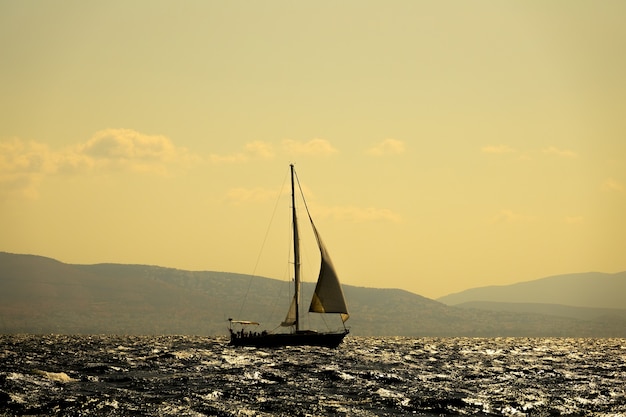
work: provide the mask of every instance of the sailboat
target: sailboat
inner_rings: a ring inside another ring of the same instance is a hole
[[[271,347],[294,346],[320,346],[332,348],[337,347],[349,332],[345,325],[349,315],[343,291],[336,272],[327,250],[314,224],[305,201],[304,205],[320,251],[321,261],[319,275],[309,308],[309,312],[325,314],[336,314],[340,316],[343,328],[337,331],[321,332],[309,329],[303,329],[301,325],[300,310],[301,287],[299,233],[296,206],[295,180],[296,176],[293,164],[290,163],[293,247],[294,263],[294,295],[285,319],[279,326],[290,328],[290,332],[259,332],[246,330],[252,326],[258,326],[259,322],[253,321],[229,319],[230,345],[239,346]],[[235,331],[232,325],[241,325],[241,330]]]

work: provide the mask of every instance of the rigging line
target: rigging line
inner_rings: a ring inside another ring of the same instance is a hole
[[[263,239],[252,273],[249,280],[248,285],[241,304],[239,312],[239,317],[241,317],[242,312],[248,296],[252,284],[252,280],[256,273],[260,260],[262,254],[269,234],[270,229],[274,219],[281,196],[282,196],[288,174],[285,174],[281,187],[276,199],[272,214]]]
[[[297,173],[298,172],[294,170],[295,177],[298,188],[300,192],[301,200],[304,206],[310,221],[313,224],[312,218],[301,186]],[[310,248],[305,245],[303,252],[304,258],[309,260],[313,259],[308,252],[307,249]],[[311,270],[312,266],[312,262],[306,262],[305,264],[309,269],[309,276],[313,277],[316,274]]]
[[[289,271],[290,267],[289,262],[285,265],[284,273],[283,271],[282,278],[286,285],[281,285],[278,293],[276,296],[272,305],[272,310],[269,316],[270,320],[274,318],[276,310],[278,307],[279,300],[283,300],[282,299],[283,292],[286,286],[287,290],[289,296],[291,296],[291,280],[289,277]],[[289,258],[291,251],[291,246],[289,240],[287,238],[288,246],[287,252],[288,250],[287,258]]]
[[[294,170],[295,177],[302,199],[304,206],[310,221],[314,228],[315,228],[305,197],[297,174],[297,171]],[[323,315],[321,315],[322,320],[326,326],[328,329],[329,327]],[[342,322],[344,329],[346,328],[345,323],[346,322]],[[316,237],[317,239],[317,235],[316,233]]]
[[[330,327],[325,318],[324,315],[320,315],[320,317],[326,327],[327,330],[331,330]]]
[[[308,205],[303,192],[298,176],[297,171],[294,170],[296,180],[300,194],[302,198],[302,201],[306,210],[308,216],[311,223],[313,224],[313,221],[309,210]]]
[[[313,229],[313,233],[318,244],[319,246],[319,237],[316,228],[309,210],[307,202],[304,195],[297,173],[298,172],[294,170],[295,177],[301,197],[301,199],[307,213],[308,217]],[[314,274],[311,275],[314,276]]]

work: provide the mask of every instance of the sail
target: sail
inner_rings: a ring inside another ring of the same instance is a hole
[[[347,307],[340,283],[330,257],[312,220],[310,219],[318,244],[321,255],[321,264],[320,271],[316,287],[311,302],[309,312],[326,313],[340,313],[344,323],[349,317]]]
[[[349,329],[344,326],[342,331],[319,332],[312,330],[302,330],[300,325],[301,305],[300,243],[298,223],[296,213],[296,177],[293,164],[291,164],[291,197],[293,240],[294,293],[286,317],[279,326],[291,327],[291,333],[283,332],[277,333],[264,331],[260,333],[254,332],[234,331],[230,326],[230,345],[239,346],[273,347],[288,346],[320,346],[332,348],[337,347],[349,333]],[[344,323],[349,317],[342,289],[330,257],[312,220],[303,194],[302,201],[306,210],[320,250],[321,258],[320,272],[309,310],[309,312],[340,314]],[[255,322],[230,320],[231,324],[235,323],[243,325],[259,324]],[[298,181],[299,192],[302,194],[302,190]]]
[[[280,325],[283,327],[289,327],[295,325],[296,321],[296,300],[295,296],[294,296],[287,314],[284,320]]]

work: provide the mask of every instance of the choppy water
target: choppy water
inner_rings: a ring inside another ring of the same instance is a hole
[[[105,415],[212,416],[327,415],[350,416],[437,415],[626,415],[626,339],[572,339],[368,338],[348,337],[339,349],[295,347],[274,350],[228,347],[225,339],[181,336],[163,336],[157,337],[0,335],[0,415]]]

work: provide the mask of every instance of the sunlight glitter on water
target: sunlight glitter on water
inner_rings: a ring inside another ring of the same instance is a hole
[[[622,339],[571,339],[359,338],[351,337],[337,350],[310,347],[273,350],[229,347],[225,339],[181,336],[135,337],[109,336],[62,336],[0,335],[0,415],[42,415],[57,414],[225,416],[245,415],[294,415],[294,409],[303,415],[387,416],[412,414],[423,415],[459,414],[470,415],[618,415],[626,413],[626,341]]]

